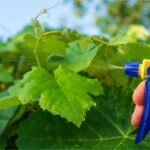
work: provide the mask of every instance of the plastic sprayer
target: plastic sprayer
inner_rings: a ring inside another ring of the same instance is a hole
[[[129,75],[130,76],[136,77],[140,76],[143,79],[147,78],[146,79],[145,83],[145,87],[144,104],[144,108],[142,116],[142,118],[138,132],[137,136],[135,140],[135,143],[138,143],[144,139],[144,138],[147,134],[150,129],[150,60],[146,59],[144,59],[142,63],[138,62],[129,62],[125,64],[125,74]]]

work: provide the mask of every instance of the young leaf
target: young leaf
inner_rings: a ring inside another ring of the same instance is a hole
[[[55,54],[62,55],[65,53],[66,45],[62,38],[60,36],[49,34],[45,35],[41,35],[40,39],[39,40],[39,41],[34,37],[30,34],[27,34],[24,38],[24,43],[25,47],[27,47],[24,51],[23,49],[23,54],[27,57],[30,63],[33,61],[35,61],[33,50],[35,48],[35,44],[37,44],[36,51],[42,65],[43,66],[47,66],[48,60],[49,62],[48,58],[51,54]]]
[[[118,36],[113,38],[109,41],[108,45],[113,46],[119,46],[120,45],[129,43],[132,39],[130,37],[126,37]]]
[[[49,55],[54,53],[57,54],[63,54],[65,53],[66,45],[63,41],[63,39],[60,39],[62,38],[56,35],[44,35],[46,36],[42,36],[37,47],[37,53],[40,59],[40,61],[42,64],[43,65],[47,64],[48,57]]]
[[[77,125],[79,127],[84,119],[87,111],[89,110],[91,106],[95,106],[96,105],[92,98],[89,94],[97,96],[103,93],[102,88],[100,85],[99,81],[95,79],[89,79],[74,73],[74,72],[67,70],[69,69],[64,69],[60,67],[54,72],[55,76],[55,78],[48,72],[43,68],[38,68],[34,67],[31,71],[27,73],[22,81],[22,87],[18,94],[19,98],[23,104],[36,100],[39,100],[39,103],[42,109],[47,110],[54,114],[55,115],[59,115],[63,117]]]
[[[83,45],[82,42],[84,41],[76,41],[72,42],[69,46],[70,46],[66,51],[66,66],[75,72],[78,72],[87,68],[90,64],[94,57],[96,56],[99,46],[96,47],[95,44],[90,42]]]

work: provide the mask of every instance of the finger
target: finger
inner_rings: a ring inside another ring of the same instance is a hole
[[[141,82],[135,90],[132,97],[133,98],[133,102],[138,105],[143,105],[144,97],[145,85],[145,81],[144,81],[142,82]]]
[[[131,122],[131,124],[135,127],[139,126],[142,118],[143,110],[144,106],[142,106],[136,105],[135,109],[132,115]]]

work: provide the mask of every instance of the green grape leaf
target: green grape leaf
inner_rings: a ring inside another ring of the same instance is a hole
[[[8,96],[4,97],[1,97],[0,100],[0,110],[3,109],[4,109],[14,106],[21,104],[21,103],[16,96]]]
[[[82,124],[80,128],[78,128],[58,117],[54,117],[47,112],[44,112],[40,110],[30,115],[29,118],[24,121],[20,126],[18,131],[19,135],[19,139],[17,141],[17,145],[21,150],[26,149],[30,150],[35,149],[50,149],[48,150],[59,149],[64,150],[69,149],[84,150],[86,149],[103,150],[107,149],[112,150],[133,150],[150,149],[150,135],[142,142],[138,144],[134,143],[135,136],[134,129],[130,125],[130,121],[131,111],[133,108],[130,97],[131,93],[130,89],[126,89],[121,90],[120,88],[112,87],[105,87],[105,95],[101,96],[97,99],[97,106],[88,112],[86,121]]]
[[[144,58],[145,59],[150,59],[150,46],[149,44],[135,43],[129,43],[123,47],[124,51],[124,60],[122,58],[122,61],[136,61],[142,62]]]
[[[78,72],[83,70],[87,68],[90,64],[94,57],[96,56],[99,46],[96,47],[94,43],[88,42],[85,43],[84,40],[77,40],[79,41],[75,41],[69,44],[69,48],[67,48],[66,53],[66,65],[67,67],[75,72]],[[101,43],[100,46],[102,45]]]
[[[20,83],[19,81],[15,81],[17,82],[6,91],[0,93],[0,110],[15,106],[21,104],[21,102],[16,95],[17,95],[20,89]]]
[[[0,110],[0,148],[1,150],[5,149],[8,138],[7,136],[7,138],[4,136],[3,135],[4,132],[7,127],[8,124],[10,120],[13,116],[15,113],[17,109],[17,107],[10,107],[12,108],[3,109],[5,110]]]
[[[42,65],[43,64],[47,64],[48,60],[48,56],[51,54],[55,53],[56,54],[65,54],[66,45],[63,41],[63,39],[60,39],[62,38],[56,35],[44,35],[40,38],[37,48],[37,53],[40,59]]]
[[[130,42],[131,41],[133,40],[129,37],[128,37],[117,36],[113,38],[109,41],[108,45],[113,46],[117,46],[122,44],[126,44]]]
[[[37,52],[40,54],[46,54],[57,53],[64,54],[66,46],[66,45],[61,38],[62,37],[60,37],[56,35],[53,35],[49,34],[51,35],[46,34],[48,35],[44,35],[40,38],[42,39],[40,40],[38,45]]]
[[[6,129],[9,122],[12,117],[15,113],[17,109],[17,107],[15,107],[7,108],[6,105],[9,106],[7,105],[12,105],[8,103],[10,102],[11,104],[12,100],[13,99],[11,99],[7,97],[7,100],[9,99],[9,102],[8,101],[5,103],[4,103],[1,101],[5,99],[6,101],[6,98],[2,98],[4,97],[2,95],[4,94],[0,94],[0,107],[6,108],[7,109],[1,110],[0,111],[0,148],[1,150],[5,149],[7,142],[8,138],[7,138],[3,135],[5,130]]]
[[[11,118],[14,113],[15,113],[16,109],[16,107],[12,107],[4,110],[0,110],[0,136],[2,134],[7,125],[7,124]]]
[[[62,38],[60,36],[49,34],[45,35],[41,35],[39,39],[39,40],[31,35],[32,34],[27,34],[24,38],[24,43],[25,47],[27,47],[23,52],[25,56],[26,56],[30,63],[34,61],[35,62],[34,54],[33,51],[35,47],[37,52],[37,54],[38,56],[42,65],[43,66],[47,66],[47,64],[49,61],[49,56],[52,54],[56,54],[61,55],[65,54],[66,45]],[[36,44],[36,47],[35,46]]]
[[[8,108],[6,107],[8,109],[0,110],[0,137],[5,128],[9,120],[12,116],[14,113],[16,109],[16,107]],[[4,108],[6,104],[7,106],[10,105],[12,104],[8,104],[12,102],[12,100],[15,100],[11,97],[7,96],[7,98],[2,96],[4,94],[0,95],[0,105],[1,109],[3,106]]]
[[[118,48],[114,46],[112,46],[104,45],[100,47],[96,55],[89,66],[86,70],[86,73],[87,71],[89,75],[96,77],[103,83],[107,84],[108,85],[118,84],[120,87],[120,85],[124,87],[127,85],[128,78],[129,77],[124,74],[124,65],[125,61],[124,56],[121,52],[119,52]]]
[[[90,95],[98,96],[98,95],[103,93],[102,87],[97,79],[89,79],[75,73],[66,69],[62,69],[64,68],[60,67],[54,71],[55,78],[48,72],[43,68],[41,68],[33,67],[32,71],[31,71],[26,74],[25,74],[24,78],[21,82],[22,86],[18,94],[18,96],[22,103],[24,104],[28,103],[32,101],[39,100],[39,105],[40,105],[42,109],[50,111],[51,113],[55,115],[59,115],[63,117],[77,125],[79,127],[84,119],[87,111],[89,110],[91,106],[95,106],[96,105],[91,96]]]

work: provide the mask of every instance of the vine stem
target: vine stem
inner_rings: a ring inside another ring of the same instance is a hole
[[[41,35],[44,36],[51,34],[61,33],[61,31],[59,31],[55,30],[57,31],[53,31],[45,32]]]
[[[109,45],[107,44],[106,43],[106,48],[104,53],[104,57],[108,56],[107,55]]]
[[[40,39],[40,37],[39,37],[36,42],[35,45],[34,49],[34,53],[38,67],[41,67],[40,61],[37,53],[37,49]]]

